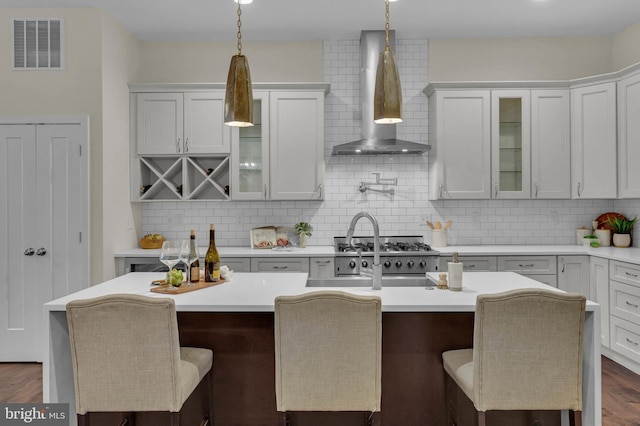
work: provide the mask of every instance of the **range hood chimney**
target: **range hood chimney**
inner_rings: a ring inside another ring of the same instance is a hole
[[[386,42],[385,37],[385,31],[362,31],[360,41],[361,64],[360,77],[360,88],[362,119],[362,139],[334,146],[332,155],[373,155],[396,154],[420,154],[429,150],[429,145],[401,140],[396,138],[396,124],[376,124],[373,120],[374,99],[376,72],[380,53],[384,50]],[[389,30],[389,44],[395,52],[395,30]]]

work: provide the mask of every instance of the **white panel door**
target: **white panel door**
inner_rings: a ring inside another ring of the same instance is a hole
[[[56,125],[0,125],[0,237],[0,338],[0,361],[42,361],[44,354],[42,307],[43,303],[87,287],[89,283],[87,176],[87,127],[75,124]]]
[[[616,83],[612,82],[572,89],[571,94],[572,102],[571,111],[572,125],[571,142],[572,198],[616,198],[617,192],[617,154],[616,125],[617,121],[616,112]]]

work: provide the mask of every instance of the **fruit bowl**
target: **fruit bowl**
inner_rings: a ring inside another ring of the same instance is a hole
[[[157,234],[148,234],[144,236],[144,237],[140,239],[140,247],[143,249],[157,249],[161,248],[164,241],[164,236]]]

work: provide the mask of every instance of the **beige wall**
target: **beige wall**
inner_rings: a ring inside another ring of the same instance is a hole
[[[611,37],[584,37],[582,38],[532,38],[520,39],[516,38],[435,40],[429,41],[429,81],[439,81],[556,80],[572,79],[611,72]]]
[[[11,32],[8,25],[3,25],[0,34],[0,106],[0,114],[19,115],[90,115],[90,221],[91,255],[91,279],[94,283],[100,281],[102,276],[102,165],[101,160],[102,148],[101,61],[100,53],[101,36],[99,31],[102,13],[96,9],[89,8],[65,9],[0,9],[0,22],[8,23],[11,18],[62,18],[64,22],[65,68],[59,71],[12,71],[10,60]]]
[[[131,203],[129,193],[129,93],[127,83],[136,80],[139,70],[140,42],[106,12],[102,17],[102,103],[103,119],[102,182],[103,199],[102,210],[103,214],[102,229],[102,281],[115,276],[114,251],[138,246],[136,230],[141,229],[141,204]]]
[[[618,70],[639,62],[640,62],[640,21],[622,31],[614,36],[612,46],[613,70]]]
[[[236,43],[232,42],[183,43],[173,42],[147,42],[142,45],[141,54],[141,78],[138,82],[166,83],[201,82],[226,82],[231,57],[237,53]],[[253,82],[322,82],[322,41],[300,42],[280,42],[276,43],[243,41],[242,53],[248,57]]]

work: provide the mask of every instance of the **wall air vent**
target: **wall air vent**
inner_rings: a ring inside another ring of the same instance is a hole
[[[63,21],[59,19],[13,19],[13,70],[49,70],[54,69],[58,70],[63,68],[62,36],[63,26]]]

